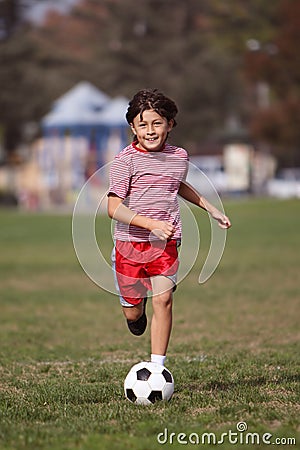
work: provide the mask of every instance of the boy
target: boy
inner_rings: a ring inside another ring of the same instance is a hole
[[[185,182],[188,166],[188,156],[185,150],[167,143],[168,134],[176,124],[175,117],[178,111],[175,103],[156,90],[140,90],[129,103],[126,118],[134,134],[134,141],[117,155],[112,165],[110,173],[110,186],[108,196],[108,215],[117,221],[114,234],[115,246],[112,257],[113,261],[116,284],[120,294],[120,301],[130,331],[137,336],[143,334],[147,325],[147,319],[145,311],[148,290],[152,290],[153,315],[151,325],[151,361],[164,365],[172,326],[172,294],[176,287],[176,276],[178,268],[178,256],[177,249],[180,244],[181,234],[181,224],[177,194],[209,212],[218,222],[220,227],[225,229],[231,226],[229,219]]]

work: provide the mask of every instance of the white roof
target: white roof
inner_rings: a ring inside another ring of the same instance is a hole
[[[125,115],[127,111],[128,105],[128,99],[124,97],[120,96],[110,101],[99,115],[99,120],[106,124],[111,126],[116,125],[123,122],[127,122],[125,118]]]
[[[45,127],[60,127],[88,125],[124,126],[126,123],[125,116],[129,100],[124,97],[119,97],[112,99],[104,93],[88,82],[81,82],[54,102],[52,111],[43,118],[42,123]]]
[[[111,98],[91,84],[85,81],[79,83],[54,102],[54,109],[64,109],[70,106],[81,107],[86,109],[93,108],[102,108]]]

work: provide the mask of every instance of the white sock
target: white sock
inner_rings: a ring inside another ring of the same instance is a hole
[[[151,354],[151,362],[159,364],[163,366],[164,366],[165,360],[166,360],[166,356],[164,355]]]

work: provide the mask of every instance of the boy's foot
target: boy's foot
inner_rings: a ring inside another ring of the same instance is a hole
[[[127,324],[129,329],[131,333],[137,336],[138,336],[142,335],[145,331],[147,326],[147,319],[145,311],[146,308],[147,298],[146,296],[144,299],[143,310],[143,312],[141,316],[138,320],[134,321],[127,320]]]

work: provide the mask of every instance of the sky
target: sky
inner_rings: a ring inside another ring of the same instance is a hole
[[[24,18],[36,24],[41,24],[44,20],[49,10],[55,10],[63,14],[65,14],[69,12],[74,4],[78,3],[81,0],[41,0],[43,1],[31,2],[27,2],[27,4],[32,2],[32,6],[27,7],[24,13]]]

